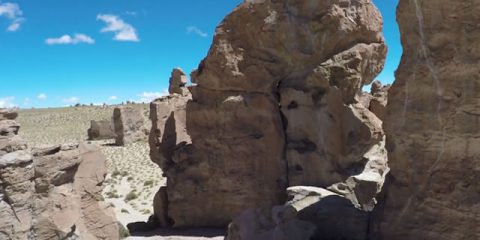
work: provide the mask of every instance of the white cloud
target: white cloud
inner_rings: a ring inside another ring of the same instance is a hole
[[[80,99],[77,97],[69,97],[71,98],[63,99],[64,104],[65,103],[74,104],[79,103]]]
[[[46,39],[45,43],[49,45],[64,44],[76,44],[81,43],[94,44],[95,42],[96,41],[89,36],[84,34],[75,34],[74,36],[66,35],[64,35],[58,38],[50,38]]]
[[[119,98],[116,96],[111,96],[110,95],[109,100],[116,100]]]
[[[23,22],[24,21],[23,14],[18,4],[14,3],[10,3],[8,2],[2,4],[0,1],[0,17],[4,17],[12,21],[10,25],[8,26],[7,31],[14,32],[20,29],[22,21]]]
[[[144,93],[137,95],[140,97],[139,102],[147,102],[145,103],[151,102],[154,100],[164,96],[168,95],[168,91],[166,90],[165,89],[162,93],[158,92],[142,92]]]
[[[194,26],[191,26],[187,27],[187,33],[194,33],[200,36],[201,37],[208,37],[208,33],[205,32],[198,28],[199,27]]]
[[[100,14],[97,16],[97,20],[101,20],[107,24],[107,26],[102,29],[101,28],[101,32],[114,32],[115,34],[114,40],[121,41],[128,41],[139,42],[140,40],[137,34],[137,32],[135,28],[131,25],[127,23],[125,23],[122,19],[115,15],[107,14]]]
[[[0,108],[12,108],[16,107],[16,106],[13,101],[15,100],[15,97],[2,97],[4,98],[0,98]]]
[[[42,101],[47,99],[48,98],[46,94],[42,93],[41,93],[36,97],[40,100],[42,100]]]
[[[24,101],[23,105],[26,106],[30,105],[30,98],[25,98]]]

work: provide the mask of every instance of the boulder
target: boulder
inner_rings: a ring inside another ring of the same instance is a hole
[[[142,111],[140,108],[133,106],[122,106],[114,109],[113,117],[113,121],[116,138],[116,145],[123,146],[132,142],[145,141],[147,140],[148,132],[145,126],[145,119]]]
[[[164,119],[172,118],[169,137],[165,137],[168,151],[155,151],[151,158],[160,165],[167,179],[166,196],[157,198],[159,212],[168,212],[159,219],[167,219],[175,227],[206,227],[225,226],[237,215],[247,209],[266,209],[285,203],[287,186],[309,185],[331,190],[351,212],[359,211],[365,216],[374,208],[377,193],[381,190],[388,168],[380,119],[354,99],[364,85],[370,84],[382,69],[385,60],[386,48],[382,34],[382,18],[370,0],[298,1],[275,0],[263,1],[248,0],[238,6],[218,27],[208,55],[190,76],[196,85],[191,87],[192,99],[186,105],[186,126],[188,137],[184,135],[183,128],[178,129],[183,120],[162,113]],[[349,224],[343,231],[355,231],[359,228]],[[155,146],[162,146],[157,130]],[[368,226],[368,216],[364,217],[361,226]],[[333,223],[314,221],[315,225],[328,225]],[[334,221],[324,217],[321,221]]]
[[[397,15],[404,50],[400,66],[396,73],[396,79],[389,91],[389,97],[386,116],[384,122],[391,170],[383,205],[372,224],[372,229],[378,239],[400,240],[407,239],[436,239],[440,240],[459,239],[469,240],[480,239],[480,147],[479,109],[480,85],[479,71],[480,65],[480,31],[476,31],[480,17],[480,5],[478,1],[460,0],[456,1],[440,0],[399,0]]]
[[[117,137],[116,136],[113,123],[111,120],[104,120],[98,121],[92,120],[90,126],[87,133],[88,133],[88,140],[99,140],[114,139]]]
[[[18,112],[14,109],[4,109],[0,108],[0,121],[5,120],[15,120],[18,116]]]
[[[169,82],[169,93],[172,94],[178,94],[184,96],[189,95],[189,91],[186,86],[188,82],[187,76],[186,75],[183,70],[179,68],[176,68],[172,70],[171,76]]]

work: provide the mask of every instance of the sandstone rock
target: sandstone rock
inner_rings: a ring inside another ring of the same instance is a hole
[[[91,125],[89,129],[88,130],[88,140],[99,140],[112,139],[116,138],[116,136],[113,124],[111,120],[104,120],[98,121],[92,120],[90,125]]]
[[[475,30],[480,18],[480,5],[478,1],[414,0],[400,0],[397,12],[397,17],[400,27],[404,52],[400,66],[396,73],[396,80],[390,89],[386,118],[384,123],[387,136],[387,146],[389,153],[391,172],[383,207],[377,217],[377,223],[372,225],[378,239],[400,240],[407,239],[460,239],[469,240],[480,239],[479,217],[480,211],[480,180],[479,143],[480,130],[478,122],[480,114],[479,110],[480,83],[478,70],[480,66],[480,32]]]
[[[169,93],[172,94],[178,94],[184,96],[189,95],[189,91],[186,86],[187,82],[188,82],[187,77],[183,70],[179,68],[174,68],[171,74],[171,76],[169,82]]]
[[[18,112],[16,110],[12,109],[1,109],[0,107],[0,121],[5,120],[15,120],[18,116]]]
[[[113,121],[116,138],[116,145],[122,146],[129,143],[147,140],[148,132],[145,126],[145,121],[143,113],[140,109],[133,106],[123,106],[114,109],[113,117]]]
[[[269,210],[249,210],[243,213],[230,224],[227,240],[241,240],[245,239],[254,240],[308,240],[312,239],[321,240],[342,239],[361,240],[366,239],[368,232],[368,213],[352,207],[351,202],[339,195],[321,188],[311,187],[292,187],[286,190],[291,200],[283,206],[277,206]]]
[[[24,141],[17,135],[19,126],[12,120],[0,120],[0,125],[13,130],[3,131],[0,137],[0,239],[34,239],[38,240],[55,239],[119,239],[119,232],[113,212],[101,199],[102,184],[106,173],[105,157],[97,149],[87,145],[69,144],[31,151],[27,147]]]
[[[376,194],[380,191],[388,169],[380,120],[366,108],[356,102],[355,97],[364,84],[370,84],[383,67],[386,51],[383,37],[381,16],[369,0],[331,1],[272,1],[246,1],[235,9],[218,27],[208,55],[192,75],[192,100],[187,103],[186,124],[191,143],[171,137],[177,145],[168,145],[173,151],[161,156],[151,154],[154,161],[159,162],[167,178],[167,205],[167,217],[175,227],[194,226],[224,226],[232,219],[246,209],[267,209],[285,202],[285,190],[288,186],[309,185],[326,188],[344,184],[336,189],[339,201],[350,213],[358,211],[367,216],[375,203]],[[367,217],[363,217],[359,226],[368,226]],[[356,231],[357,227],[350,225],[342,231]],[[175,128],[180,120],[174,116]],[[324,217],[321,221],[334,221]],[[162,146],[161,140],[155,146]]]
[[[186,126],[186,108],[187,102],[191,99],[190,95],[183,96],[177,94],[173,94],[153,101],[150,105],[150,118],[152,122],[152,128],[149,135],[150,153],[152,161],[158,164],[163,169],[168,169],[169,165],[173,164],[173,154],[179,144],[184,145],[191,143],[190,137],[187,133]]]

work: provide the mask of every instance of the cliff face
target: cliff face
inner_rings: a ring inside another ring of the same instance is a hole
[[[383,37],[381,16],[370,0],[295,1],[265,0],[254,1],[248,0],[237,7],[218,27],[208,55],[192,75],[192,99],[186,106],[186,127],[189,137],[185,137],[182,129],[170,127],[170,136],[181,136],[173,141],[160,141],[162,133],[157,130],[152,154],[154,161],[159,162],[167,177],[167,187],[159,192],[156,205],[163,215],[158,217],[176,226],[226,226],[236,215],[249,208],[268,207],[285,203],[287,186],[308,185],[326,188],[348,198],[357,208],[370,209],[388,171],[383,149],[383,132],[378,118],[354,99],[364,84],[370,84],[383,67],[386,51]],[[182,126],[182,114],[173,113],[171,123]],[[362,192],[366,181],[370,192],[360,198],[355,192]],[[158,123],[161,117],[155,115],[152,120]],[[373,149],[379,149],[378,153],[372,154]]]
[[[391,181],[387,188],[384,207],[376,231],[382,239],[480,239],[479,217],[480,211],[480,159],[479,144],[480,128],[479,124],[480,106],[478,99],[480,95],[480,32],[477,27],[480,20],[480,2],[463,0],[456,1],[438,0],[401,0],[397,12],[404,50],[401,64],[396,74],[396,80],[390,90],[385,123],[391,170]]]

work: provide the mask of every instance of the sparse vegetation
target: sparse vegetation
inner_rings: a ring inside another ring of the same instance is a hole
[[[133,190],[126,195],[124,200],[127,202],[138,198],[138,196],[135,190]]]

